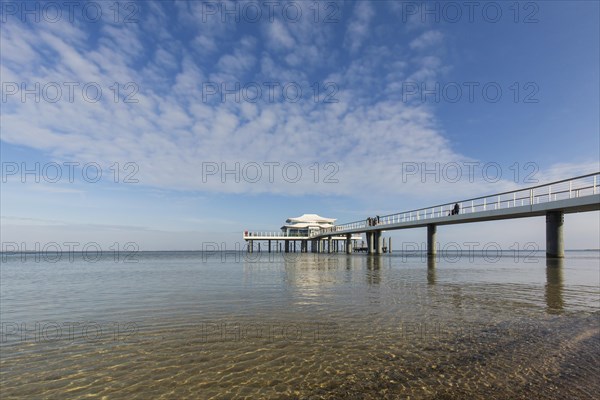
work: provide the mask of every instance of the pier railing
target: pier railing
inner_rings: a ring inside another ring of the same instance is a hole
[[[561,200],[596,194],[600,192],[598,185],[600,181],[600,172],[590,174],[532,187],[464,200],[452,202],[429,207],[381,216],[373,225],[369,225],[366,219],[338,225],[312,233],[310,237],[331,233],[341,233],[345,231],[409,222],[419,221],[448,216],[452,216],[452,211],[457,203],[460,207],[459,214],[471,214],[501,209],[506,209],[523,206],[527,206]]]
[[[291,234],[284,233],[280,231],[279,232],[255,231],[244,231],[243,235],[245,239],[258,238],[267,238],[271,239],[284,238],[294,238],[303,239],[315,236],[313,232],[309,237],[308,235],[298,234],[297,233]]]
[[[276,237],[287,238],[305,238],[309,236],[301,234],[293,233],[295,234],[290,234],[279,231],[274,232],[248,231],[244,231],[244,237],[271,237],[278,238]]]

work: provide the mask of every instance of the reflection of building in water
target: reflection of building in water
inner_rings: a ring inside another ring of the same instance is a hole
[[[314,289],[323,289],[327,287],[333,287],[339,283],[340,271],[346,268],[344,259],[337,254],[278,253],[262,253],[262,256],[244,258],[244,276],[247,283],[258,284],[279,285],[283,283],[288,287],[302,288],[309,295],[316,295],[320,293]]]
[[[547,258],[546,263],[546,276],[547,280],[545,288],[545,295],[547,307],[547,311],[550,313],[561,313],[564,307],[563,294],[563,274],[564,258]]]
[[[341,283],[362,282],[366,279],[369,285],[379,285],[381,281],[382,268],[391,268],[391,262],[390,258],[372,257],[364,257],[348,255],[333,254],[279,253],[256,253],[257,256],[244,258],[244,282],[248,284],[277,285],[284,283],[286,287],[295,288],[312,295],[324,295],[323,289],[335,287]]]

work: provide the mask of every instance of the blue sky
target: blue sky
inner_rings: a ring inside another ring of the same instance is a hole
[[[59,242],[138,243],[141,249],[200,249],[205,241],[225,241],[231,247],[244,229],[276,230],[287,217],[314,212],[343,222],[532,185],[523,179],[528,174],[541,183],[600,170],[599,73],[600,3],[591,1],[483,2],[471,10],[462,3],[379,1],[280,2],[273,7],[269,2],[84,2],[72,9],[42,2],[2,2],[0,71],[2,83],[1,149],[3,176],[1,199],[2,242]],[[484,237],[504,243],[535,241],[543,245],[543,219],[446,228],[455,241]],[[598,213],[567,217],[567,248],[599,248]],[[478,165],[472,180],[465,166],[460,182],[403,176],[408,165],[444,167],[450,163]],[[21,168],[34,169],[38,162],[40,175],[55,173],[58,164],[62,179],[29,174],[23,183]],[[481,172],[490,163],[500,167],[502,178],[493,182]],[[397,240],[424,240],[422,231],[394,234]],[[90,176],[98,166],[103,174],[96,183]],[[223,169],[235,170],[237,162],[240,177],[222,173]],[[64,162],[74,166],[72,183]]]

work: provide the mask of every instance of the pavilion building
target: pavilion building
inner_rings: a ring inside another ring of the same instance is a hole
[[[356,247],[356,243],[362,242],[362,235],[358,234],[348,235],[331,235],[329,241],[321,240],[313,240],[312,237],[316,235],[322,230],[334,227],[336,219],[322,217],[316,214],[304,214],[298,217],[292,217],[287,219],[282,227],[280,232],[256,232],[244,231],[244,239],[248,244],[248,251],[253,252],[255,242],[260,252],[260,242],[266,242],[268,252],[272,252],[272,244],[275,244],[275,251],[295,252],[298,244],[299,251],[304,252],[308,252],[310,243],[310,250],[314,252],[322,252],[325,247],[328,252],[339,252],[341,247]],[[283,243],[284,249],[280,248]]]
[[[322,217],[316,214],[304,214],[299,217],[289,218],[285,221],[285,225],[281,226],[281,231],[287,236],[291,236],[310,237],[311,233],[315,233],[322,229],[333,227],[336,219]]]

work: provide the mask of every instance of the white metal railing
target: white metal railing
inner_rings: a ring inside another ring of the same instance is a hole
[[[303,238],[307,237],[307,235],[297,234],[290,234],[279,231],[275,232],[248,231],[244,231],[244,237],[286,237],[284,238],[292,237]]]
[[[338,233],[377,226],[411,222],[443,217],[452,215],[452,211],[456,203],[460,208],[459,214],[468,214],[537,204],[585,196],[600,193],[600,172],[595,173],[532,187],[454,202],[403,212],[381,216],[373,225],[369,225],[366,220],[356,221],[338,225],[315,232],[311,232],[310,237],[319,236],[332,232]]]

